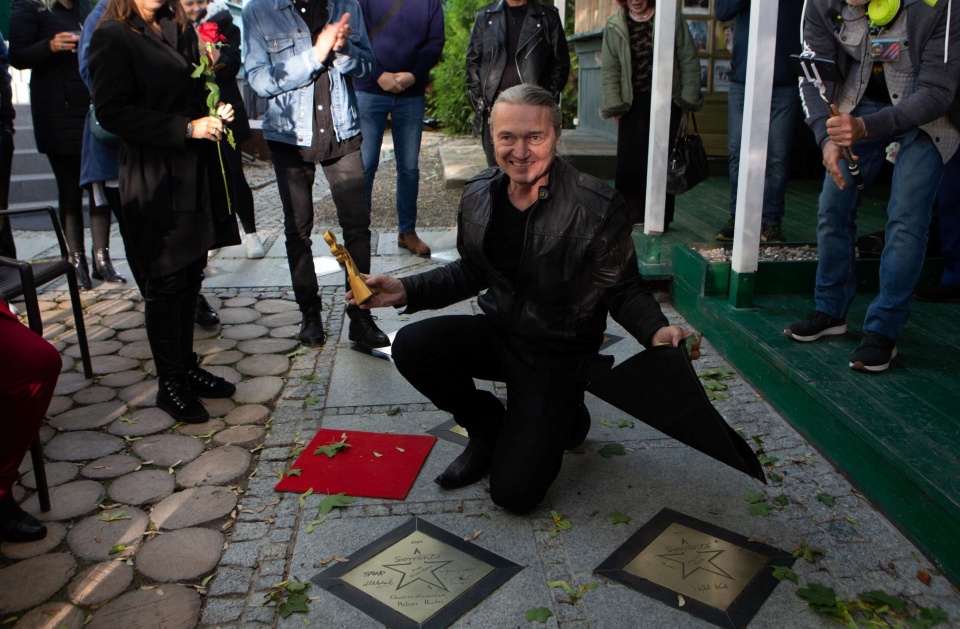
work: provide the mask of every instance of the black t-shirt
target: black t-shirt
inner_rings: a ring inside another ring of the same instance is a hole
[[[522,254],[526,225],[531,212],[535,209],[539,201],[524,211],[520,211],[510,202],[505,188],[494,197],[494,201],[490,227],[484,245],[484,251],[489,262],[494,269],[515,283],[517,282]]]
[[[504,6],[505,11],[507,42],[506,58],[507,60],[498,89],[499,93],[509,88],[522,83],[516,60],[522,26],[529,7],[525,4],[520,6]]]

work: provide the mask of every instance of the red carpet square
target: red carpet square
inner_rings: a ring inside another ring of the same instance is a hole
[[[314,493],[329,494],[344,493],[349,496],[404,500],[437,438],[432,436],[389,434],[355,431],[321,429],[290,468],[302,470],[299,476],[292,475],[284,477],[274,488],[278,491],[288,491],[302,493],[312,488]],[[345,435],[348,447],[340,448],[332,458],[323,453],[313,454],[319,448],[343,441]]]

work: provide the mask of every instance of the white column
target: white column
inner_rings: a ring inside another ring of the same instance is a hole
[[[770,111],[776,43],[778,2],[765,1],[752,3],[749,32],[749,50],[746,72],[745,98],[737,193],[736,218],[732,255],[732,271],[739,273],[752,273],[757,271],[762,215],[762,208],[770,115]],[[766,51],[760,55],[756,51]]]
[[[673,79],[675,34],[677,14],[677,0],[663,0],[658,3],[654,18],[655,37],[654,42],[650,141],[648,159],[646,204],[644,229],[646,234],[659,234],[663,232],[665,208],[666,184],[666,176],[669,145],[670,109]]]

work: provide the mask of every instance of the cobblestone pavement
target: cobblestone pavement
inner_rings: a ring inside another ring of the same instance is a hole
[[[85,318],[96,378],[84,379],[67,294],[58,286],[43,295],[44,335],[63,353],[64,369],[42,433],[53,504],[47,539],[32,544],[0,544],[0,619],[18,627],[286,627],[379,627],[378,622],[327,592],[311,586],[308,612],[283,619],[267,597],[272,585],[288,579],[309,580],[333,557],[345,557],[416,515],[524,566],[522,571],[454,624],[458,627],[525,627],[524,611],[541,606],[552,611],[546,627],[709,627],[703,620],[592,574],[597,565],[664,506],[789,551],[804,543],[824,551],[816,562],[797,561],[798,584],[782,581],[749,626],[754,627],[832,627],[794,594],[799,587],[822,582],[846,599],[873,589],[904,597],[921,606],[943,608],[955,625],[960,613],[958,592],[894,527],[735,373],[722,379],[729,397],[715,403],[723,416],[762,452],[775,481],[765,487],[641,425],[617,428],[622,413],[588,395],[593,424],[586,445],[565,456],[564,467],[543,505],[526,517],[513,516],[491,504],[485,481],[459,491],[443,492],[431,480],[460,450],[454,443],[438,440],[406,501],[362,498],[321,518],[316,515],[321,497],[276,492],[272,489],[294,455],[320,427],[420,434],[448,419],[405,383],[389,362],[353,350],[343,329],[343,290],[336,270],[321,276],[327,343],[321,350],[300,351],[294,339],[300,320],[287,281],[278,196],[268,174],[255,175],[258,221],[269,252],[265,260],[246,261],[241,247],[220,250],[211,260],[204,292],[221,313],[221,328],[196,331],[196,348],[207,368],[239,385],[234,399],[208,401],[212,419],[200,426],[179,425],[154,406],[156,381],[143,327],[143,302],[135,289],[99,286],[84,294]],[[376,232],[374,269],[407,274],[432,267],[437,262],[398,253],[393,232]],[[39,512],[28,456],[15,491],[28,511]],[[572,585],[599,584],[574,603],[545,582],[561,579]],[[389,332],[432,312],[408,316],[380,311],[380,327]],[[762,493],[772,510],[767,517],[748,515],[747,491]],[[706,341],[698,369],[730,368]],[[449,229],[421,233],[438,251],[454,243]],[[622,360],[640,348],[626,337],[605,350]],[[16,234],[40,253],[53,245],[35,232]],[[598,448],[614,441],[627,447],[627,455],[603,459]],[[553,537],[552,509],[563,514],[572,526]],[[630,524],[611,525],[612,511],[629,515]],[[474,313],[472,302],[455,305],[445,312]],[[916,577],[921,568],[933,575],[927,586]],[[671,321],[684,322],[665,302]],[[627,337],[615,323],[609,332]],[[818,495],[835,499],[829,507]]]

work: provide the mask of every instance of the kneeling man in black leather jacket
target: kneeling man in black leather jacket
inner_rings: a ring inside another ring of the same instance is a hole
[[[406,325],[396,335],[391,354],[400,373],[438,408],[451,413],[469,435],[469,446],[435,481],[447,490],[478,482],[488,471],[493,502],[519,514],[535,508],[559,472],[564,450],[581,444],[591,423],[584,404],[584,384],[575,377],[582,364],[596,356],[602,341],[608,313],[645,346],[668,343],[676,346],[691,334],[669,323],[639,273],[624,202],[615,190],[596,178],[580,173],[555,157],[560,137],[561,113],[551,92],[526,83],[504,91],[491,111],[498,166],[482,172],[465,185],[458,217],[459,260],[440,268],[400,279],[385,275],[371,275],[365,282],[380,292],[360,307],[406,306],[405,313],[441,308],[476,295],[483,315],[439,316]],[[491,393],[476,389],[473,378],[507,383],[507,408]],[[696,345],[690,356],[700,356]]]

